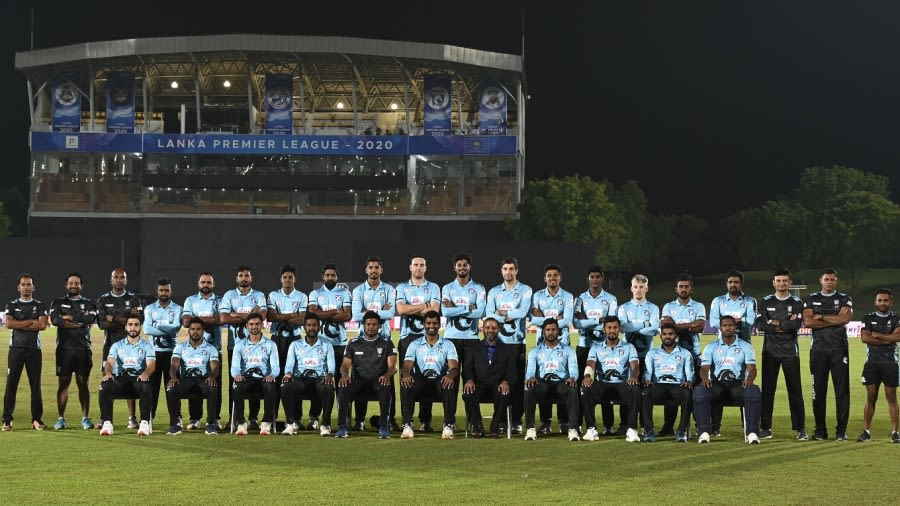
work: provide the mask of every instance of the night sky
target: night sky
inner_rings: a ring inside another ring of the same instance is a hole
[[[529,95],[526,178],[577,173],[615,181],[637,180],[648,196],[653,213],[691,213],[713,220],[738,208],[756,205],[794,187],[804,167],[839,164],[892,176],[892,196],[900,195],[900,150],[897,143],[900,106],[900,29],[900,4],[888,2],[762,2],[529,2],[524,10],[525,62]],[[274,2],[232,8],[233,3],[159,2],[126,9],[127,2],[42,2],[35,7],[34,47],[41,48],[88,41],[172,35],[224,33],[264,33],[349,36],[443,43],[517,54],[522,52],[522,2],[404,1],[367,2],[365,9],[350,3]],[[24,185],[28,151],[23,149],[27,120],[27,99],[24,78],[14,70],[14,51],[29,48],[29,4],[14,1],[2,22],[7,43],[3,56],[5,110],[12,112],[2,124],[4,146],[9,155],[7,186]]]

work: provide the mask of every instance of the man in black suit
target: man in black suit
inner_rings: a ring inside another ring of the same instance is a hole
[[[499,322],[492,318],[486,318],[483,323],[484,339],[471,347],[466,354],[462,375],[464,383],[463,390],[463,398],[468,418],[472,424],[472,438],[480,438],[483,434],[482,418],[479,401],[485,391],[493,391],[494,411],[490,427],[490,437],[497,438],[501,419],[497,416],[505,412],[510,402],[510,384],[516,380],[517,374],[514,358],[510,349],[497,338],[500,328]]]

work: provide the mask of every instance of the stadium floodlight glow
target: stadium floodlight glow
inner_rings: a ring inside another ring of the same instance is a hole
[[[338,101],[340,102],[337,102],[336,107],[338,109],[344,109],[344,103],[342,101]]]
[[[394,111],[396,111],[398,108],[398,106],[396,102],[392,102],[390,105],[390,109]]]
[[[231,86],[231,84],[229,80],[225,80],[223,83],[223,86],[226,88],[230,88]]]
[[[172,89],[176,89],[180,86],[179,85],[177,81],[172,81],[170,86],[171,86]]]

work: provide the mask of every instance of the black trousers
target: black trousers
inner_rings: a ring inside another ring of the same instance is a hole
[[[587,428],[596,427],[595,408],[597,403],[609,404],[605,401],[620,401],[622,410],[621,421],[627,428],[637,428],[637,415],[641,402],[640,397],[641,393],[639,385],[629,385],[625,383],[606,383],[599,381],[594,381],[590,388],[581,388],[582,408]]]
[[[744,389],[740,381],[728,382],[713,381],[710,387],[699,385],[695,386],[693,397],[695,419],[697,420],[697,429],[699,434],[710,431],[715,425],[716,421],[711,419],[711,414],[717,406],[721,412],[722,407],[727,403],[736,403],[743,406],[746,425],[746,434],[759,432],[759,423],[761,404],[761,392],[755,384]],[[722,423],[720,418],[717,423]]]
[[[374,393],[379,403],[380,410],[379,427],[387,427],[391,405],[393,401],[394,394],[393,381],[388,385],[381,385],[377,378],[370,380],[365,380],[355,377],[348,386],[338,389],[337,397],[338,401],[338,422],[340,426],[345,427],[350,423],[351,402],[356,401],[358,407],[360,402],[366,403],[369,396]]]
[[[813,395],[812,404],[816,431],[826,431],[826,402],[828,390],[828,376],[830,373],[835,392],[835,399],[837,420],[836,431],[840,433],[846,433],[850,408],[849,369],[849,358],[847,350],[839,351],[810,351],[810,368],[813,384]]]
[[[310,401],[309,416],[318,418],[323,415],[323,405],[321,399],[315,398]],[[343,357],[346,345],[334,345],[333,348],[336,366],[340,371],[340,365],[343,361]],[[367,409],[366,402],[356,402],[357,414],[357,422],[364,420]],[[294,420],[299,421],[302,417],[302,402],[297,402],[297,406]],[[338,371],[332,371],[336,382],[339,375]],[[331,412],[329,411],[327,417],[331,418]],[[362,407],[362,415],[360,415],[360,407]]]
[[[776,357],[763,350],[761,360],[761,391],[762,395],[760,429],[771,430],[772,424],[775,396],[778,382],[779,370],[783,370],[786,385],[792,425],[792,430],[797,431],[805,430],[805,407],[802,393],[799,357]]]
[[[168,405],[168,397],[169,393],[165,386],[169,377],[169,370],[171,362],[172,351],[156,351],[156,368],[150,378],[150,384],[152,404],[152,408],[151,412],[155,415],[157,411],[161,385],[166,392],[166,399]]]
[[[41,376],[42,358],[41,350],[36,348],[28,348],[10,347],[8,357],[8,375],[3,404],[3,421],[7,422],[13,420],[18,386],[24,368],[27,373],[31,392],[31,415],[33,420],[41,420],[43,413],[43,407],[40,380]]]
[[[181,399],[188,397],[194,401],[197,396],[201,396],[206,399],[207,409],[207,423],[212,424],[216,422],[216,413],[218,412],[220,400],[218,394],[218,388],[209,386],[206,382],[204,378],[185,378],[180,380],[175,386],[167,390],[167,401],[170,419],[170,425],[176,425],[181,414]],[[194,419],[192,415],[192,419],[199,420],[199,417]]]
[[[490,433],[498,433],[500,422],[511,400],[511,394],[504,395],[499,392],[498,385],[494,385],[476,382],[475,387],[475,391],[470,394],[464,392],[462,396],[465,407],[468,420],[473,427],[479,429],[483,428],[482,417],[480,406],[480,401],[488,396],[492,399],[494,408],[493,415],[490,425]]]
[[[249,406],[250,418],[254,419],[258,419],[259,415],[260,405],[259,399],[254,397],[249,399]],[[235,385],[233,378],[230,373],[230,368],[233,357],[233,348],[227,348],[228,361],[229,381],[229,391],[233,394],[235,391],[234,385]],[[232,412],[229,417],[233,419],[234,415]],[[277,388],[276,390],[276,396],[277,394]]]
[[[258,402],[258,397],[262,395],[264,409],[262,422],[273,422],[275,403],[277,396],[278,384],[274,382],[270,383],[266,382],[262,379],[249,379],[245,378],[243,382],[236,382],[232,391],[234,407],[233,419],[235,426],[246,422],[244,415],[244,401],[256,397]]]
[[[423,335],[409,335],[399,340],[398,348],[398,369],[401,370],[405,359],[405,355],[408,348],[411,343]],[[433,404],[431,400],[428,400],[419,402],[419,422],[431,424],[432,419],[432,412]],[[391,419],[395,418],[396,414],[396,400],[399,396],[395,396],[391,412]],[[398,382],[398,388],[402,389]]]
[[[459,382],[455,381],[452,388],[444,388],[440,379],[432,380],[428,380],[423,377],[414,377],[414,382],[411,387],[400,387],[401,393],[401,408],[403,424],[412,424],[415,403],[418,397],[425,395],[430,395],[434,398],[440,399],[443,405],[444,413],[444,425],[455,424],[455,417],[457,406],[458,388]]]
[[[287,383],[281,383],[281,399],[285,410],[287,423],[294,423],[300,420],[292,416],[299,411],[298,406],[303,398],[317,399],[322,410],[322,425],[330,425],[335,396],[335,389],[333,385],[326,384],[319,378],[311,379],[294,377]]]
[[[643,401],[642,399],[643,425],[646,430],[654,430],[653,411],[653,405],[663,404],[666,410],[672,408],[677,411],[679,406],[681,409],[681,418],[678,426],[678,430],[683,432],[687,430],[691,414],[691,407],[692,393],[690,389],[685,388],[678,384],[670,384],[656,383],[644,389],[642,393]],[[672,404],[677,402],[677,406]]]
[[[116,397],[123,398],[139,398],[140,418],[142,421],[151,419],[151,390],[149,382],[138,381],[137,377],[124,375],[122,376],[115,376],[109,380],[101,382],[100,387],[99,397],[101,412],[101,421],[108,421],[112,422],[113,406],[113,402]]]
[[[507,345],[513,352],[515,359],[515,364],[518,378],[517,381],[510,385],[511,405],[511,418],[513,426],[521,423],[522,418],[525,413],[524,398],[524,375],[526,371],[526,352],[525,343],[520,344],[513,344]]]
[[[551,383],[538,379],[534,387],[524,389],[523,398],[523,407],[525,419],[525,429],[534,428],[535,422],[535,410],[537,402],[556,401],[561,400],[565,402],[570,419],[575,419],[577,416],[578,404],[578,388],[574,386],[569,386],[563,381],[555,383]]]

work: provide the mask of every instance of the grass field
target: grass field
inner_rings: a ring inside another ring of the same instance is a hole
[[[503,504],[591,503],[648,504],[884,504],[895,499],[896,464],[900,446],[888,443],[890,428],[884,400],[879,402],[873,427],[873,441],[863,444],[854,441],[861,429],[864,391],[858,380],[865,357],[864,346],[854,339],[851,343],[851,442],[794,441],[783,384],[776,399],[774,438],[752,447],[742,442],[738,409],[726,408],[722,436],[708,445],[674,443],[671,437],[652,443],[627,444],[622,438],[605,438],[598,442],[569,443],[561,434],[526,443],[518,436],[511,440],[465,439],[461,430],[465,422],[462,402],[457,413],[458,433],[454,441],[442,441],[439,434],[418,434],[414,440],[379,440],[372,429],[343,440],[323,438],[306,431],[295,437],[237,437],[223,434],[211,438],[198,432],[165,437],[166,412],[157,415],[155,434],[142,439],[122,426],[126,419],[125,402],[116,402],[116,435],[102,439],[97,432],[78,429],[38,432],[30,429],[27,379],[23,376],[18,395],[15,431],[0,433],[0,500],[3,504],[34,503],[248,503],[288,504],[311,500],[322,503]],[[44,421],[52,426],[56,416],[53,335],[45,332],[43,375]],[[73,383],[67,414],[70,424],[79,420],[76,390]],[[96,367],[92,374],[92,416],[96,421],[99,412],[96,390],[100,375]],[[809,377],[803,374],[808,429],[812,429]],[[833,397],[829,396],[829,432],[834,435]],[[808,340],[801,340],[801,356],[806,371]],[[0,342],[8,343],[8,331],[1,329]],[[94,348],[99,351],[101,338],[95,331]],[[754,343],[758,350],[763,338],[756,337]],[[3,352],[0,363],[5,368],[7,357]],[[372,402],[369,413],[378,413]],[[441,410],[435,405],[435,420]]]

